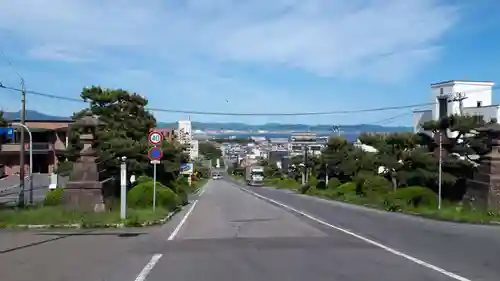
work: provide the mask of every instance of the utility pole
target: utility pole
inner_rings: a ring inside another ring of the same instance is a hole
[[[307,165],[307,148],[308,150],[307,144],[304,144],[304,169],[305,181],[306,183],[309,182],[309,165]]]
[[[20,174],[19,172],[20,180],[20,190],[21,190],[19,198],[19,204],[24,207],[25,201],[25,166],[25,130],[21,125],[20,136]],[[26,96],[24,79],[21,78],[21,104],[20,121],[22,125],[25,125],[26,113]]]
[[[438,148],[439,149],[438,154],[439,159],[438,160],[438,209],[441,209],[442,197],[442,143],[443,131],[441,126],[441,122],[440,121],[440,125],[438,133],[439,133]],[[439,95],[438,98],[440,111],[439,112],[439,119],[443,121],[443,118],[447,117],[447,107],[449,100],[449,96],[447,95]],[[446,130],[443,132],[446,133]]]
[[[459,115],[462,116],[463,114],[463,100],[467,98],[463,92],[458,92],[448,101],[458,101],[459,103]]]

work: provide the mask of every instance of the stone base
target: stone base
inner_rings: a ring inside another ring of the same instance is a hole
[[[99,182],[68,182],[64,190],[63,197],[63,204],[66,209],[71,210],[76,210],[92,212],[103,211],[106,209],[104,203],[104,199],[102,189],[102,184]]]
[[[496,210],[500,210],[500,183],[497,179],[493,179],[489,182],[483,182],[475,179],[469,181],[468,188],[463,200],[464,204],[471,205],[477,208],[483,209]]]

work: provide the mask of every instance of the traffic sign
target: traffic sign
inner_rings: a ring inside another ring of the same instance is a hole
[[[151,131],[148,138],[149,139],[149,143],[153,145],[158,145],[162,143],[163,139],[163,135],[160,133],[155,131]]]
[[[159,160],[163,157],[163,153],[161,149],[157,147],[153,147],[148,151],[148,155],[151,161],[158,160]]]

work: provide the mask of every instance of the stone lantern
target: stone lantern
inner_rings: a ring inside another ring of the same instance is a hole
[[[489,123],[475,130],[487,134],[491,142],[491,151],[483,157],[483,159],[474,175],[473,179],[470,181],[465,198],[465,200],[470,202],[474,205],[488,209],[500,209],[500,130],[500,124],[496,123]]]
[[[73,169],[70,175],[69,180],[64,191],[63,200],[64,206],[68,209],[74,209],[86,211],[101,211],[105,209],[104,200],[104,184],[109,179],[103,179],[101,166],[94,147],[95,143],[95,133],[97,128],[106,125],[96,116],[86,116],[76,121],[72,126],[76,128],[81,128],[83,131],[80,136],[80,141],[83,145],[82,149],[79,153],[79,158],[73,165]]]

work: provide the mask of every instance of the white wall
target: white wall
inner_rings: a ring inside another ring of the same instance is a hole
[[[417,133],[422,131],[421,125],[426,122],[429,121],[433,120],[433,111],[431,110],[422,110],[420,111],[414,111],[413,114],[413,123],[414,133]]]
[[[184,120],[180,120],[179,122],[178,120],[178,125],[179,141],[183,144],[190,144],[192,137],[192,132],[191,121]]]
[[[439,119],[439,106],[437,97],[442,93],[445,95],[454,95],[461,92],[466,98],[462,102],[463,107],[477,107],[477,102],[481,102],[481,106],[488,106],[492,105],[492,88],[495,83],[485,82],[452,81],[446,83],[439,83],[431,86],[431,91],[432,97],[431,101],[436,103],[433,110],[432,115],[434,120]],[[460,101],[453,101],[448,103],[448,114],[451,115],[460,113]]]
[[[191,140],[190,158],[193,160],[198,158],[199,156],[199,141],[197,140]]]

